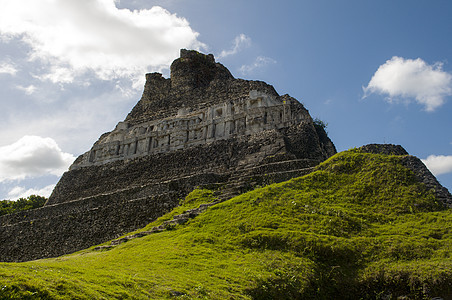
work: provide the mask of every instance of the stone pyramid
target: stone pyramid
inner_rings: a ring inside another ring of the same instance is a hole
[[[45,206],[40,209],[20,213],[2,220],[0,261],[18,261],[57,256],[75,251],[116,238],[121,235],[144,226],[178,205],[180,199],[197,187],[208,187],[215,190],[220,200],[224,200],[261,185],[282,181],[306,174],[317,164],[336,153],[335,147],[326,134],[323,127],[315,123],[303,105],[288,95],[279,95],[272,86],[260,81],[237,79],[211,55],[205,55],[195,51],[181,50],[181,56],[172,63],[170,79],[158,73],[147,74],[142,98],[123,121],[119,122],[111,132],[104,133],[89,151],[79,156],[67,172],[61,178]]]

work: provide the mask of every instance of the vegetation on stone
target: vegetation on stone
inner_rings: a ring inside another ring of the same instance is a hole
[[[19,199],[15,201],[9,200],[1,200],[0,203],[0,217],[1,215],[10,214],[16,212],[21,211],[38,208],[44,206],[47,200],[45,197],[36,195],[30,195],[29,197],[25,198],[19,198]]]
[[[452,213],[402,162],[405,156],[366,153],[358,148],[337,154],[318,166],[315,171],[305,176],[260,188],[215,205],[186,223],[161,232],[134,239],[114,247],[99,251],[92,248],[62,257],[19,263],[0,263],[0,299],[213,299],[398,299],[430,299],[434,297],[452,298]],[[189,194],[174,210],[141,230],[146,231],[185,211],[216,200],[214,191],[199,189]]]
[[[314,126],[322,128],[324,131],[328,127],[328,123],[324,122],[324,121],[318,118],[314,118],[316,119],[313,119],[313,122]]]

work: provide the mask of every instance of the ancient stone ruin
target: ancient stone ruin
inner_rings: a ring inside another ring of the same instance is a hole
[[[90,150],[80,156],[61,178],[45,206],[38,209],[0,216],[0,261],[23,261],[63,255],[111,240],[111,244],[97,247],[101,249],[111,247],[136,237],[164,230],[165,223],[148,231],[120,238],[124,234],[143,227],[172,209],[195,187],[207,187],[214,190],[218,198],[215,202],[183,213],[166,222],[168,226],[183,223],[215,204],[261,185],[282,181],[309,173],[319,163],[337,152],[320,123],[316,124],[302,104],[288,95],[280,96],[272,86],[263,82],[237,79],[222,65],[215,62],[214,57],[193,51],[181,50],[181,56],[171,64],[171,77],[167,79],[157,73],[147,74],[143,96],[125,119],[110,132],[103,134]],[[403,165],[411,169],[421,182],[434,191],[438,199],[448,206],[452,206],[452,196],[416,157],[410,156],[401,146],[387,145],[368,145],[361,148],[364,152],[403,155]]]
[[[90,150],[79,157],[62,177],[46,204],[43,208],[1,217],[0,238],[0,261],[23,261],[66,254],[107,241],[144,226],[178,205],[180,199],[199,186],[206,186],[216,191],[220,202],[260,185],[281,181],[306,174],[321,161],[336,153],[336,149],[321,126],[315,124],[305,107],[295,99],[287,95],[280,96],[272,86],[263,82],[237,79],[222,65],[215,62],[213,55],[206,55],[193,51],[181,50],[181,56],[171,64],[171,76],[167,79],[157,73],[147,74],[143,95],[124,121],[118,123],[113,131],[103,134]]]

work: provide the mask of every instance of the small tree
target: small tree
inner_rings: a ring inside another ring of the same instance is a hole
[[[20,211],[38,208],[44,206],[44,205],[48,198],[41,196],[36,195],[32,195],[26,198],[19,198],[17,201],[5,200],[0,201],[0,215],[8,214]]]
[[[326,129],[328,125],[329,124],[325,122],[318,118],[315,118],[313,121],[315,127],[317,127],[322,128],[326,133]]]

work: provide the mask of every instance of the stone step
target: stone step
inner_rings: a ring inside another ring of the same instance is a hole
[[[288,180],[295,177],[300,177],[309,174],[316,168],[312,167],[310,168],[294,169],[286,171],[273,172],[265,174],[246,175],[242,177],[231,177],[231,180],[225,185],[224,189],[231,188],[236,188],[238,187],[256,184],[261,186],[284,181]]]
[[[280,172],[297,169],[303,169],[307,168],[314,167],[319,164],[319,160],[313,159],[293,159],[295,160],[282,161],[274,162],[246,168],[238,170],[235,173],[239,174],[239,176],[255,174],[262,174]],[[232,174],[231,178],[237,175],[236,174]]]

